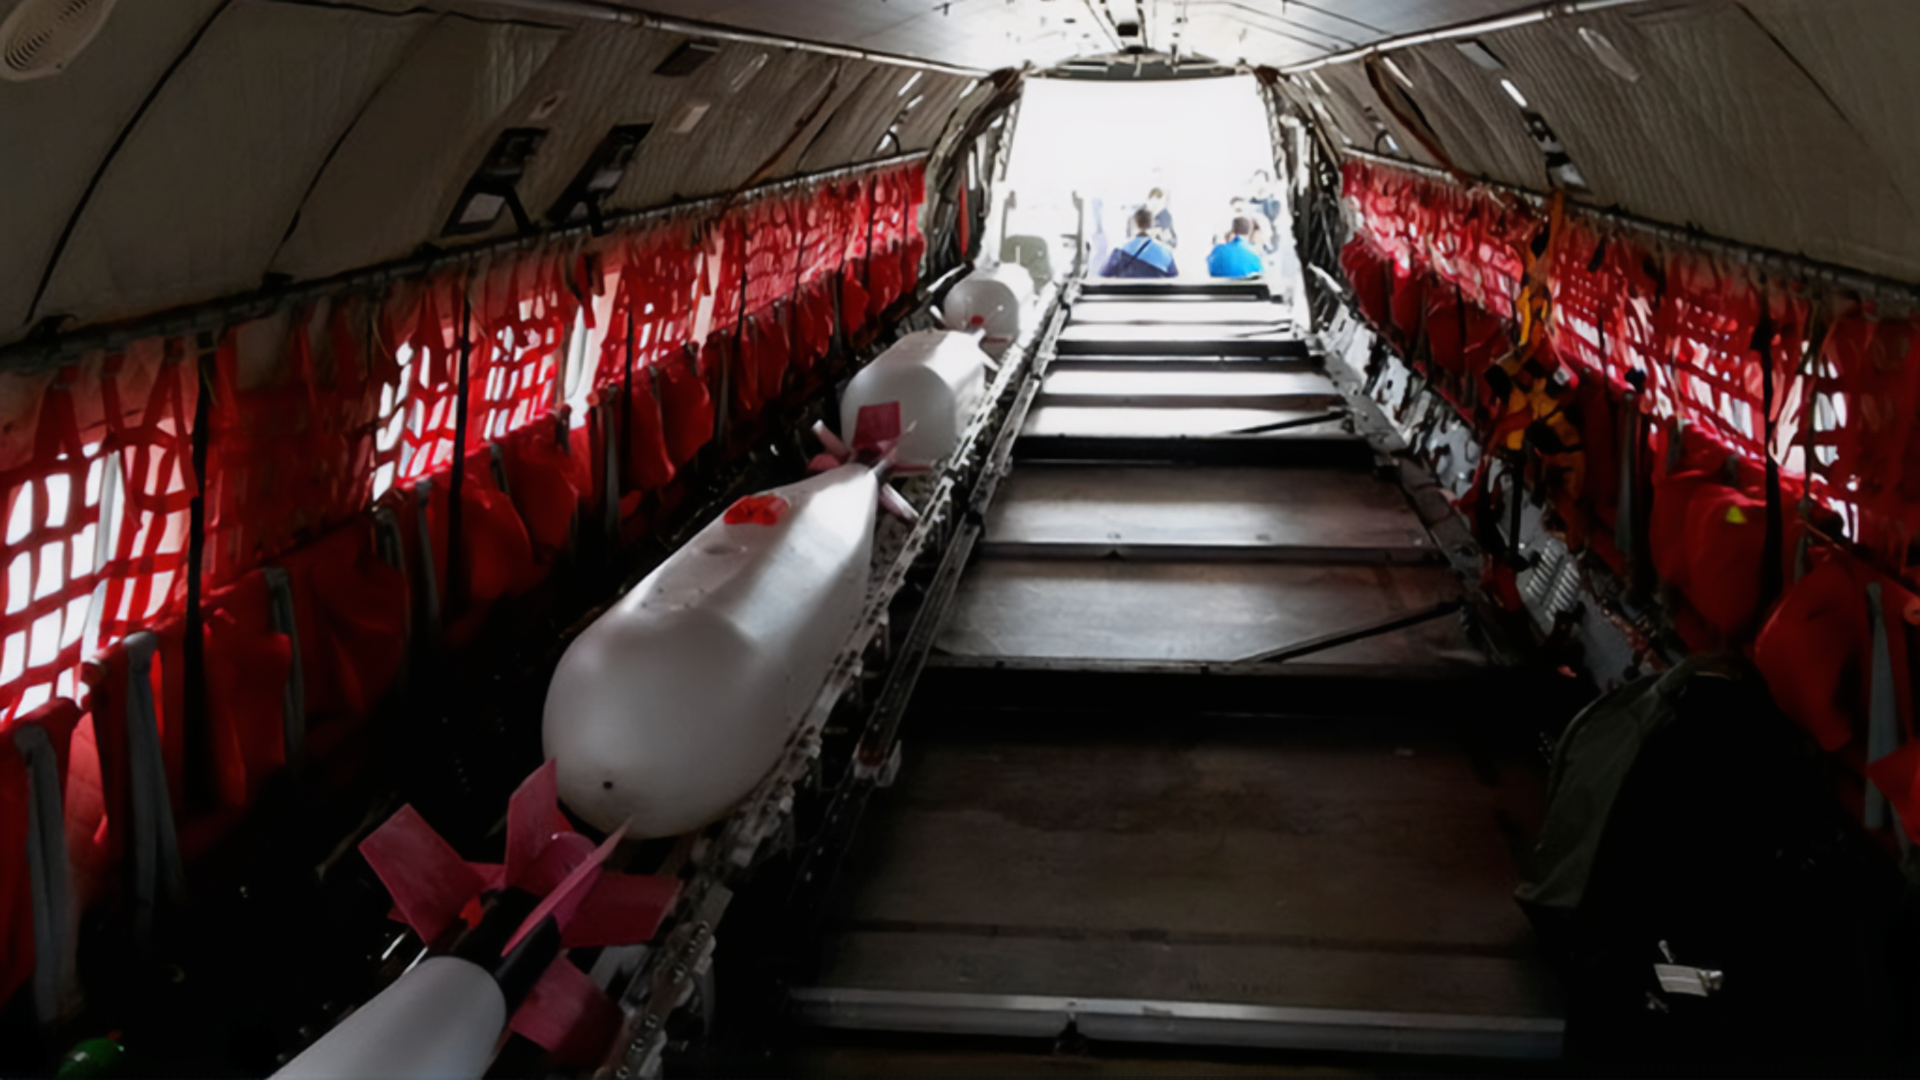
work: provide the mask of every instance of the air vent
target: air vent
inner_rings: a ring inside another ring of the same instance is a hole
[[[23,0],[0,25],[0,80],[22,82],[58,74],[82,52],[102,28],[116,0]]]
[[[720,47],[718,43],[706,41],[691,40],[685,42],[666,58],[653,72],[658,75],[670,77],[684,77],[691,74],[719,52]]]
[[[1637,83],[1641,78],[1641,72],[1619,49],[1610,39],[1600,32],[1588,27],[1580,27],[1577,32],[1578,36],[1605,68],[1618,77],[1630,83]]]
[[[1490,71],[1502,71],[1506,69],[1506,65],[1499,56],[1477,39],[1471,39],[1454,43],[1456,48],[1461,54],[1481,68]]]

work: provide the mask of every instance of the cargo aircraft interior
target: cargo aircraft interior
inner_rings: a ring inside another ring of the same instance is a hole
[[[0,0],[0,1075],[78,1077],[1329,1076],[1913,1075],[1920,1057],[1920,221],[1920,3],[1873,0]]]

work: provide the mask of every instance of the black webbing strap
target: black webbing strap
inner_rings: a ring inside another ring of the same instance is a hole
[[[618,425],[620,458],[623,462],[630,462],[632,458],[633,381],[636,358],[636,331],[635,322],[639,302],[634,290],[626,289],[628,303],[625,321],[624,366],[620,399],[621,407]],[[616,488],[613,493],[616,503],[619,493]]]
[[[191,437],[190,459],[194,485],[189,510],[189,532],[186,571],[186,604],[183,646],[184,701],[187,719],[185,737],[188,747],[183,780],[187,805],[196,810],[212,810],[217,799],[210,774],[213,752],[207,709],[202,602],[206,539],[206,482],[212,423],[212,386],[217,374],[218,333],[202,330],[196,341],[196,400]]]
[[[1763,439],[1762,454],[1765,472],[1765,528],[1758,612],[1769,611],[1782,589],[1783,541],[1782,496],[1779,465],[1774,452],[1776,383],[1772,353],[1773,340],[1776,335],[1776,326],[1763,301],[1763,309],[1754,330],[1751,346],[1759,357],[1763,379]]]
[[[455,618],[464,611],[467,594],[464,584],[465,562],[462,542],[464,470],[466,456],[469,390],[468,381],[472,344],[471,323],[472,319],[470,294],[463,285],[460,332],[457,354],[455,426],[453,456],[449,480],[447,578],[446,592],[442,608],[446,618]]]

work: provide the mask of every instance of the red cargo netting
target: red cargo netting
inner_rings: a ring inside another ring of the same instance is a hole
[[[1675,628],[1696,649],[1757,643],[1777,698],[1830,749],[1849,747],[1850,760],[1899,806],[1911,806],[1906,828],[1920,840],[1920,752],[1907,748],[1868,763],[1859,749],[1867,701],[1867,586],[1880,590],[1895,665],[1903,675],[1907,628],[1920,623],[1920,606],[1907,593],[1920,514],[1920,324],[1911,311],[1889,312],[1836,289],[1827,291],[1579,216],[1511,207],[1509,198],[1352,161],[1343,174],[1357,229],[1340,258],[1360,311],[1500,453],[1515,453],[1497,403],[1527,374],[1534,421],[1532,449],[1515,458],[1532,481],[1546,482],[1568,539],[1625,568],[1609,532],[1619,519],[1621,413],[1635,407],[1648,417],[1650,437],[1635,458],[1651,500],[1637,526],[1659,577],[1681,598],[1672,611]],[[1546,349],[1518,350],[1513,314],[1531,249],[1551,251]],[[1778,463],[1781,529],[1771,542],[1767,534],[1768,456]],[[1815,529],[1842,542],[1806,550]],[[1910,730],[1910,704],[1900,689],[1901,730]],[[1783,560],[1775,572],[1765,566],[1770,542]],[[1768,580],[1784,585],[1782,597],[1767,596]]]
[[[650,493],[664,489],[716,437],[716,388],[728,377],[737,400],[727,425],[738,429],[779,397],[813,386],[836,333],[854,336],[917,275],[923,170],[911,164],[787,193],[747,196],[717,212],[638,227],[561,250],[531,251],[362,294],[336,296],[196,341],[154,338],[55,372],[5,376],[0,423],[0,486],[8,562],[0,582],[0,729],[59,698],[82,703],[62,770],[78,895],[96,898],[123,872],[133,818],[128,732],[134,671],[127,635],[149,629],[156,639],[146,668],[159,762],[181,848],[190,858],[224,835],[297,751],[311,767],[328,761],[405,672],[415,637],[459,642],[480,631],[493,604],[533,588],[572,552],[584,510],[614,516],[626,537],[645,531]],[[191,451],[196,423],[206,425],[201,625],[187,625],[188,548],[196,483]],[[0,939],[30,941],[17,844],[0,843]],[[190,632],[203,643],[198,714],[188,715]],[[0,972],[0,998],[19,984],[32,957],[17,949]],[[460,534],[452,536],[451,479],[462,468]],[[459,413],[461,351],[467,359],[465,425]],[[462,579],[448,581],[455,543]]]
[[[446,633],[470,635],[492,600],[530,588],[571,545],[577,515],[603,481],[587,411],[627,402],[622,512],[635,514],[637,494],[667,484],[714,436],[713,370],[696,362],[703,335],[737,350],[761,406],[811,373],[839,328],[853,334],[912,280],[907,263],[917,264],[920,173],[910,168],[743,203],[717,217],[649,227],[569,253],[535,253],[365,296],[344,296],[217,334],[204,365],[189,341],[152,339],[59,372],[16,380],[7,400],[32,406],[0,427],[0,494],[4,494],[8,563],[0,588],[0,723],[63,696],[110,712],[81,717],[64,769],[79,894],[96,897],[127,852],[126,633],[157,631],[150,676],[161,763],[184,849],[191,854],[219,838],[289,758],[282,715],[295,663],[302,672],[306,759],[324,760],[400,677],[422,584],[411,579],[430,566],[432,595],[447,597],[448,474],[456,459],[465,460],[462,534],[468,611]],[[208,424],[202,715],[188,717],[184,606],[193,480],[191,429]],[[456,445],[461,343],[468,345],[466,444]],[[262,566],[283,567],[291,615],[278,615]],[[394,515],[384,550],[370,505]],[[437,478],[424,502],[413,495],[411,480]],[[21,933],[23,912],[7,908],[6,933]],[[877,268],[883,288],[870,300],[865,276]],[[202,371],[210,410],[195,418]],[[80,679],[81,660],[97,654],[104,663]]]

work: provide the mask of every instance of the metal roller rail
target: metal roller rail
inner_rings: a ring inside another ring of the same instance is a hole
[[[673,1015],[691,1004],[710,975],[716,932],[732,901],[735,884],[766,858],[791,827],[808,779],[822,769],[823,731],[874,666],[886,666],[885,688],[862,712],[861,735],[843,769],[845,780],[826,796],[825,820],[844,827],[817,838],[800,862],[836,858],[835,843],[856,821],[866,793],[884,779],[899,720],[931,642],[943,604],[935,598],[950,592],[979,532],[979,516],[1011,462],[1014,439],[1034,401],[1066,316],[1062,293],[1051,287],[1036,304],[1045,317],[1007,354],[979,414],[964,432],[945,469],[916,501],[919,518],[872,581],[863,613],[812,705],[794,731],[779,763],[730,817],[691,842],[681,898],[657,946],[649,948],[630,969],[604,975],[610,984],[628,978],[618,1000],[626,1019],[611,1053],[595,1075],[624,1079],[659,1076]],[[936,564],[932,593],[904,628],[894,626],[893,608],[911,578],[929,563]],[[803,868],[799,881],[824,877]]]

